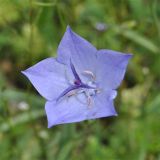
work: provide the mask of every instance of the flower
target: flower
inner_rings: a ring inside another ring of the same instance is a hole
[[[59,45],[58,50],[58,54],[56,58],[48,58],[38,63],[26,70],[21,72],[30,80],[33,85],[37,90],[47,101],[45,107],[46,112],[48,121],[48,128],[58,124],[78,122],[85,120],[111,116],[116,116],[117,114],[114,107],[113,101],[117,94],[116,88],[119,86],[124,76],[129,59],[133,56],[130,54],[124,54],[116,51],[108,50],[104,49],[98,50],[92,45],[87,41],[72,31],[70,27],[68,26],[64,35]]]

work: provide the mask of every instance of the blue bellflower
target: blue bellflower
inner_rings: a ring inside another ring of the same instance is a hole
[[[26,70],[21,72],[29,79],[33,85],[37,90],[47,101],[45,105],[46,112],[48,121],[48,128],[58,124],[78,122],[85,120],[111,116],[116,116],[117,114],[114,107],[113,101],[117,94],[116,89],[120,84],[124,76],[128,62],[132,55],[104,49],[98,50],[92,45],[87,41],[72,31],[70,27],[68,26],[64,35],[59,45],[58,50],[58,56],[55,58],[48,58],[38,63]]]

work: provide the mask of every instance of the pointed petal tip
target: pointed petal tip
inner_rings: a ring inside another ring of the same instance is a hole
[[[70,25],[67,25],[66,29],[65,34],[67,34],[67,35],[72,37],[73,33],[72,29],[71,29]]]
[[[27,71],[25,70],[20,72],[22,73],[22,74],[26,76],[27,76]]]
[[[116,90],[112,90],[111,95],[109,97],[110,101],[111,100],[115,99],[117,95],[117,91]]]
[[[72,32],[72,30],[69,24],[68,26],[67,24],[66,31]]]
[[[27,69],[23,71],[21,71],[22,74],[28,78],[28,77],[30,74],[29,70]]]
[[[67,28],[68,29],[70,29],[70,25],[68,23]]]
[[[116,112],[115,107],[112,111],[111,116],[113,117],[117,117],[118,115],[117,110]]]
[[[130,53],[126,55],[129,59],[133,57],[133,54]]]
[[[66,32],[68,32],[68,34],[72,37],[75,33],[70,26],[71,25],[67,25]]]
[[[51,125],[48,121],[48,125],[47,128],[49,129],[53,127],[53,125]]]
[[[112,112],[112,116],[116,116],[117,118],[118,114],[116,110],[114,105],[114,107],[111,109],[113,109]]]
[[[23,75],[25,73],[25,69],[24,71],[20,71]]]

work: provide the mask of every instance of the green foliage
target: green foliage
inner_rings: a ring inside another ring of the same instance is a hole
[[[160,71],[159,67],[160,61],[160,2],[156,0],[56,0],[0,0],[0,143],[0,159],[5,160],[15,160],[19,159],[24,160],[46,160],[82,160],[86,159],[97,160],[129,160],[156,160],[160,159],[160,92]],[[78,33],[90,41],[98,48],[106,48],[135,54],[129,65],[125,79],[119,90],[119,93],[115,104],[119,114],[118,117],[105,118],[98,120],[92,120],[74,124],[68,124],[56,126],[51,129],[47,129],[47,122],[44,109],[45,100],[38,95],[31,85],[23,76],[20,71],[36,63],[41,60],[50,56],[55,56],[58,45],[67,25],[68,24]],[[104,25],[104,30],[99,30],[97,26],[100,23]]]

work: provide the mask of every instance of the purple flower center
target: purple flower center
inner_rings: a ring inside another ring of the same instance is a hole
[[[84,92],[87,98],[87,102],[89,102],[88,105],[92,104],[91,103],[91,97],[95,95],[97,92],[98,94],[99,89],[97,89],[96,84],[95,86],[94,82],[90,81],[86,84],[87,83],[83,83],[76,70],[71,60],[70,61],[70,66],[75,79],[73,83],[74,84],[72,84],[66,89],[61,93],[57,99],[57,101],[62,98],[66,95],[68,95],[68,97],[73,96],[71,95],[76,95],[76,94]],[[95,78],[94,74],[90,71],[84,71],[84,73],[89,75],[90,77],[91,75],[92,80],[96,80],[93,78]],[[80,92],[77,92],[77,90],[80,90]],[[73,94],[68,94],[71,93]]]
[[[77,80],[75,80],[74,83],[76,85],[80,85],[81,83],[81,81]]]

